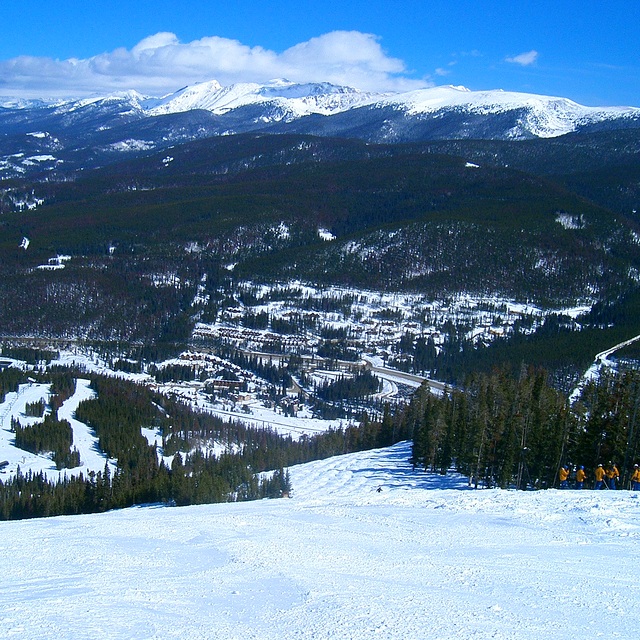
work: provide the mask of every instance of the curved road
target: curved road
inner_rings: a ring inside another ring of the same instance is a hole
[[[596,354],[595,358],[595,362],[600,362],[601,364],[603,360],[616,351],[633,343],[640,340],[640,334],[630,339],[620,343],[606,350]]]
[[[393,382],[398,382],[412,386],[419,387],[425,382],[429,385],[432,390],[439,392],[444,392],[451,389],[451,386],[444,383],[414,374],[407,373],[384,367],[375,366],[371,363],[367,363],[367,369],[378,376],[389,380]]]

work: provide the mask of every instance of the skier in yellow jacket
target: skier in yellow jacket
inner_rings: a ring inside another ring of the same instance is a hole
[[[584,470],[584,466],[579,466],[576,472],[576,479],[575,488],[579,490],[583,489],[584,483],[586,479],[586,474]]]
[[[561,467],[558,473],[560,482],[560,489],[567,489],[568,487],[569,468],[566,465]]]
[[[638,464],[635,464],[633,473],[631,477],[631,486],[633,491],[640,491],[640,468]]]
[[[602,464],[599,464],[594,472],[595,482],[594,489],[598,490],[604,488],[604,483],[605,471]]]
[[[614,490],[616,489],[616,485],[619,478],[619,471],[614,463],[610,462],[605,472],[607,480],[607,485],[609,489]]]

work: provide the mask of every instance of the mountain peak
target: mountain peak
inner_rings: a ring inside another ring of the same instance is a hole
[[[144,106],[149,115],[155,115],[184,112],[193,109],[203,109],[220,115],[240,107],[257,104],[268,105],[276,110],[270,117],[276,120],[295,118],[314,113],[328,115],[346,110],[381,98],[383,94],[367,94],[353,88],[325,82],[299,83],[280,78],[265,84],[249,83],[238,83],[226,86],[222,86],[214,80],[187,87],[164,98],[148,100]]]
[[[289,133],[361,139],[371,143],[389,143],[463,139],[508,140],[555,137],[575,131],[640,128],[640,109],[628,107],[586,107],[566,98],[498,90],[475,91],[463,86],[443,85],[401,93],[371,93],[329,82],[297,82],[282,77],[266,83],[240,83],[224,86],[214,79],[188,86],[163,97],[146,97],[135,91],[64,101],[27,101],[7,98],[0,101],[0,130],[24,137],[23,146],[12,143],[0,157],[0,173],[4,176],[21,176],[27,171],[60,170],[63,160],[57,156],[65,145],[60,140],[83,140],[94,153],[102,154],[108,160],[115,157],[114,151],[136,153],[198,138],[249,132]],[[17,150],[38,158],[35,162],[20,160]],[[50,131],[50,138],[34,138],[30,133]],[[172,118],[155,118],[165,114]]]

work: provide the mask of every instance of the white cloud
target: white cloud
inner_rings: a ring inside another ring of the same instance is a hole
[[[240,82],[264,82],[277,78],[286,78],[293,81],[325,81],[348,85],[365,90],[390,91],[415,89],[432,85],[427,79],[412,79],[402,60],[391,57],[383,50],[376,36],[355,31],[334,31],[298,44],[280,53],[257,46],[249,47],[236,40],[212,36],[182,44],[174,33],[162,32],[145,38],[130,50],[121,48],[86,59],[59,60],[23,56],[0,62],[0,95],[20,97],[77,97],[115,91],[134,89],[150,95],[164,95],[186,85],[214,79],[224,85]]]
[[[138,55],[142,52],[156,49],[167,46],[173,46],[179,44],[178,39],[175,34],[168,32],[160,32],[142,40],[132,49],[132,53]]]
[[[537,60],[539,54],[536,50],[532,50],[514,56],[510,56],[505,58],[506,62],[517,64],[523,66],[528,66],[534,64]]]
[[[452,68],[457,65],[457,60],[453,60],[448,63],[446,68],[442,66],[434,70],[434,75],[442,77],[449,75],[452,71]]]

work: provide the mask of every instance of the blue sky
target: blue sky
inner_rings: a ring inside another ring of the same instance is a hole
[[[640,105],[640,0],[577,1],[438,0],[311,2],[304,0],[247,1],[183,0],[104,0],[96,3],[76,0],[1,0],[0,5],[0,95],[22,97],[69,97],[131,89],[158,96],[195,82],[215,79],[224,84],[284,77],[298,81],[327,80],[369,90],[402,90],[444,84],[463,85],[473,90],[499,89],[565,96],[587,105]]]

